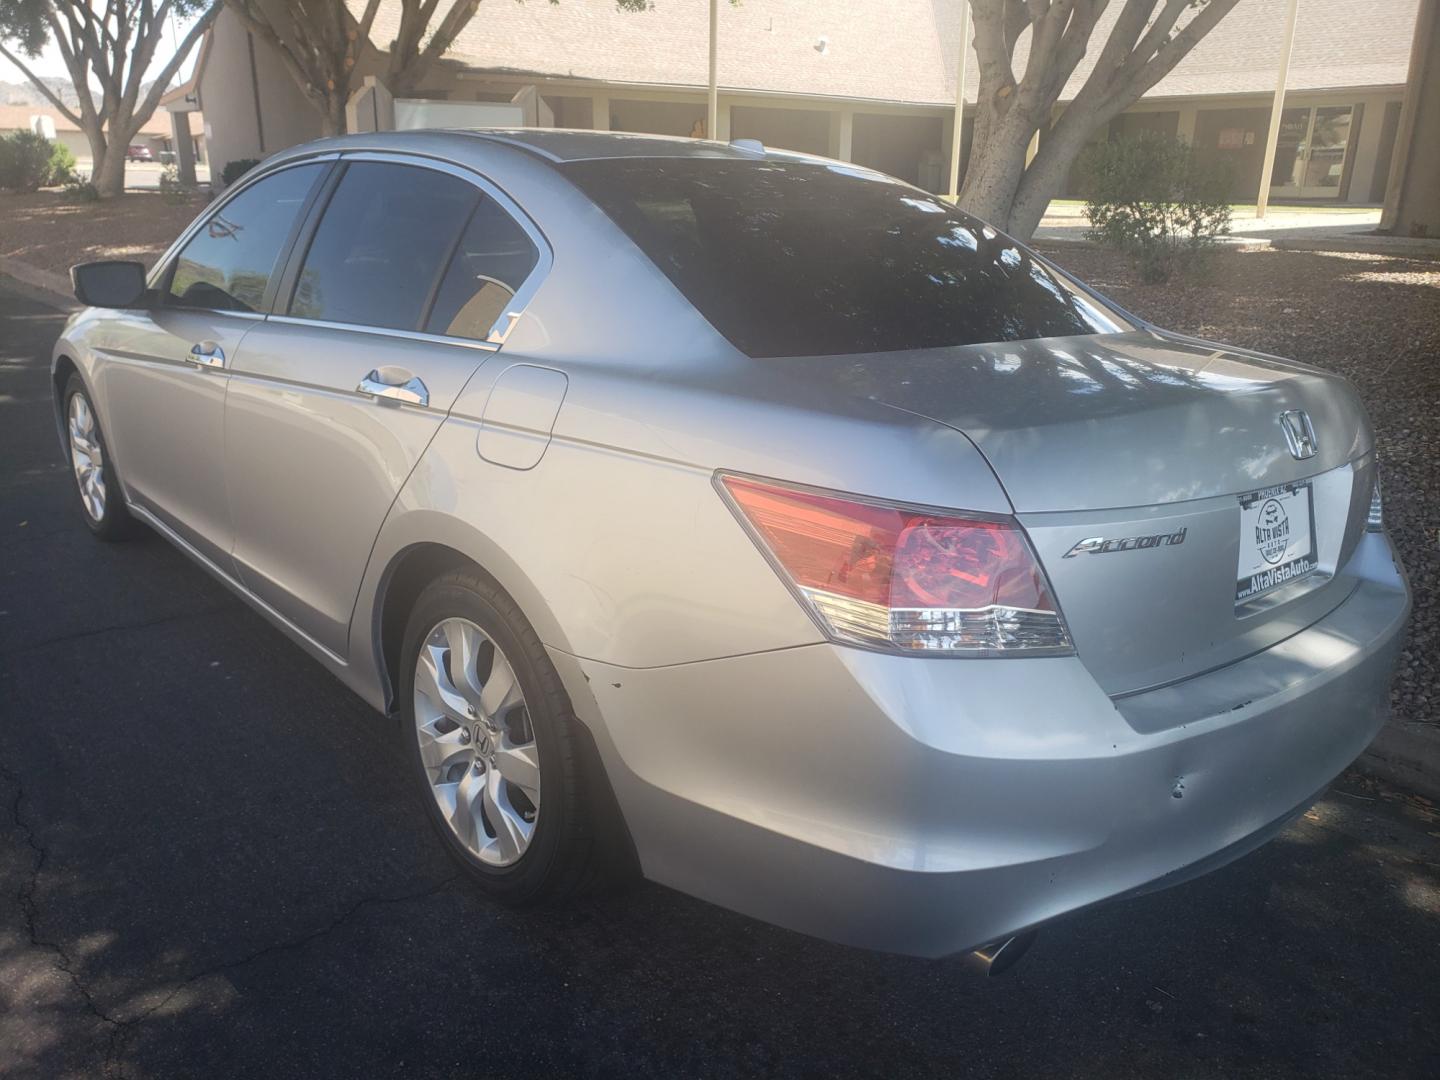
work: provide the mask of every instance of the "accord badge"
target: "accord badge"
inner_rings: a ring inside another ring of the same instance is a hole
[[[1081,540],[1070,548],[1061,558],[1069,558],[1082,554],[1104,554],[1152,548],[1163,546],[1177,546],[1184,543],[1188,529],[1183,528],[1174,533],[1118,538],[1093,537]]]

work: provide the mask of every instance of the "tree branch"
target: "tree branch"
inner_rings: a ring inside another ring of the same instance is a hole
[[[1149,60],[1168,37],[1171,30],[1185,9],[1190,6],[1191,0],[1166,0],[1166,4],[1139,42],[1132,51],[1132,55],[1143,60]]]
[[[84,129],[80,117],[70,110],[56,94],[10,50],[0,41],[0,54],[18,69],[62,115],[78,127]]]
[[[1030,14],[1026,0],[1007,0],[1003,17],[1004,37],[1004,45],[1007,56],[1013,57],[1015,48],[1021,35],[1030,24]]]
[[[1172,70],[1217,23],[1237,4],[1239,0],[1209,0],[1208,4],[1184,27],[1159,48],[1137,81],[1139,88],[1132,101],[1136,99]]]
[[[410,36],[409,48],[399,53],[401,63],[393,71],[396,85],[393,89],[410,89],[420,81],[433,65],[449,48],[455,39],[476,14],[480,0],[454,0],[423,49],[419,49],[419,42],[438,5],[438,0],[427,0],[418,10]],[[403,15],[401,38],[406,37]]]
[[[269,21],[262,9],[247,0],[230,0],[229,5],[247,29],[272,47],[303,93],[320,107],[324,106],[324,95],[321,88],[325,80],[323,73],[306,66],[314,60],[307,53],[303,42],[297,42],[297,48],[292,48]]]
[[[359,24],[359,34],[361,39],[368,40],[370,35],[374,20],[378,11],[380,0],[367,0],[367,4]]]
[[[172,80],[201,37],[210,27],[224,6],[224,0],[213,0],[211,6],[197,19],[179,45],[173,57],[157,74],[147,95],[132,115],[132,131],[125,141],[146,122],[154,112]]]
[[[83,130],[87,124],[98,124],[101,111],[96,109],[89,82],[89,66],[82,49],[83,42],[77,38],[67,38],[52,5],[46,15],[54,40],[70,75],[76,94],[82,120],[81,126]],[[72,25],[72,32],[78,33],[78,29]]]

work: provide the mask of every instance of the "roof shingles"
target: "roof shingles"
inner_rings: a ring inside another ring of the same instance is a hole
[[[721,3],[719,18],[719,82],[727,89],[928,104],[953,103],[960,0],[747,0],[742,4]],[[449,58],[485,72],[510,71],[622,84],[704,87],[707,76],[708,5],[702,0],[657,0],[654,9],[639,13],[619,11],[610,0],[564,0],[560,3],[486,3],[453,44]],[[1418,0],[1304,0],[1288,84],[1295,90],[1403,84]],[[1272,0],[1243,0],[1148,97],[1258,93],[1272,91],[1285,6]],[[400,5],[386,2],[377,16],[373,37],[378,43],[394,40]],[[1098,49],[1093,47],[1066,89],[1069,98],[1083,81]],[[1116,0],[1095,33],[1098,42],[1122,5]],[[974,100],[978,69],[971,55],[966,99]],[[1022,41],[1016,68],[1024,67]]]

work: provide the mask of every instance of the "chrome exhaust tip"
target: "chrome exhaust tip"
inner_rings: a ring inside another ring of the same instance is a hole
[[[1028,951],[1038,936],[1038,930],[1028,930],[997,943],[985,946],[970,953],[968,958],[978,971],[988,977],[998,977],[1012,969]]]

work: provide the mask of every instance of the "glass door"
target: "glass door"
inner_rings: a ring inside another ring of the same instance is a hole
[[[1339,106],[1287,108],[1282,112],[1271,189],[1272,195],[1300,198],[1338,198],[1353,118],[1353,106]]]

